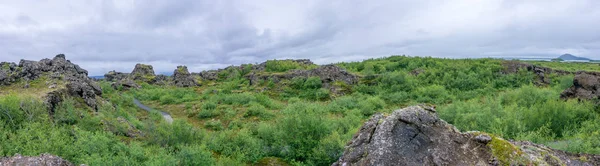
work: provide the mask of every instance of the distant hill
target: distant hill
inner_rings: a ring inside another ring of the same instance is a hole
[[[558,58],[558,59],[567,60],[582,60],[586,61],[584,60],[590,61],[591,59],[586,58],[582,57],[578,57],[570,54],[564,54],[559,57]]]

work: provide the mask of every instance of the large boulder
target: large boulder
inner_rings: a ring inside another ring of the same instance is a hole
[[[581,154],[572,154],[528,142],[513,142],[480,132],[472,132],[462,133],[453,126],[438,118],[434,108],[426,106],[413,106],[394,111],[391,115],[386,117],[381,114],[376,114],[361,127],[359,131],[347,145],[343,154],[332,166],[369,165],[489,165],[600,165],[600,156]]]
[[[173,80],[173,84],[178,87],[187,87],[196,86],[197,84],[196,80],[194,78],[189,72],[186,66],[177,66],[177,69],[175,69],[172,78]]]
[[[141,81],[149,83],[153,83],[155,80],[156,75],[155,74],[152,66],[151,65],[141,64],[138,63],[133,70],[130,75],[130,78],[137,81]]]
[[[2,158],[0,160],[0,165],[3,166],[73,166],[73,164],[68,161],[63,159],[60,157],[45,153],[39,156],[35,156],[29,157],[18,154],[12,157],[8,157]]]
[[[600,72],[590,72],[580,71],[575,74],[572,86],[561,93],[561,98],[565,99],[569,98],[590,99],[600,99]]]
[[[96,97],[101,95],[102,94],[102,90],[99,85],[94,82],[90,79],[71,79],[66,85],[66,87],[68,91],[71,96],[78,97],[83,99],[87,105],[97,110],[97,106],[98,106],[97,102]]]

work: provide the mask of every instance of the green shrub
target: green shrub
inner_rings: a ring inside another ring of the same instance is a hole
[[[303,85],[304,88],[307,89],[318,89],[322,87],[322,82],[320,78],[318,77],[311,77],[307,78]]]
[[[253,102],[249,104],[251,106],[249,107],[248,107],[247,111],[244,115],[244,117],[249,117],[254,116],[258,117],[263,120],[267,120],[273,118],[274,116],[274,114],[270,112],[263,106],[257,103]]]
[[[218,131],[223,129],[223,125],[221,121],[219,120],[213,120],[215,119],[207,121],[204,124],[206,128],[213,130]]]
[[[215,160],[212,156],[212,153],[207,149],[205,145],[199,145],[191,144],[193,145],[181,146],[177,149],[181,149],[177,152],[176,156],[178,160],[178,165],[216,165]]]

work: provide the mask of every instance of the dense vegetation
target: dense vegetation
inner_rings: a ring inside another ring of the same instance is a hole
[[[108,100],[95,112],[82,105],[75,99],[64,101],[51,119],[38,98],[15,93],[0,96],[0,156],[11,156],[17,153],[25,155],[37,155],[44,152],[55,154],[76,163],[85,163],[91,165],[242,165],[273,162],[294,165],[329,165],[342,154],[344,146],[367,118],[377,112],[387,113],[405,106],[421,103],[436,104],[441,118],[453,124],[463,131],[479,130],[509,139],[526,140],[573,152],[600,153],[600,111],[595,101],[560,100],[558,93],[572,85],[573,75],[562,76],[550,75],[553,84],[545,86],[533,86],[535,75],[524,70],[511,74],[503,73],[502,61],[494,59],[446,59],[394,56],[385,58],[365,60],[361,62],[341,63],[337,65],[363,77],[358,85],[349,85],[339,82],[334,83],[340,93],[329,90],[318,77],[300,78],[278,82],[266,81],[252,85],[243,76],[249,72],[234,67],[219,73],[220,80],[202,82],[203,86],[191,88],[162,87],[143,83],[141,89],[126,91],[118,91],[111,88],[108,82],[101,83],[104,92],[103,97]],[[283,72],[295,69],[309,69],[315,67],[296,64],[290,61],[268,61],[266,71],[271,72]],[[134,106],[133,98],[139,99],[146,105],[169,112],[175,120],[172,124],[166,123],[158,112],[148,113]],[[130,136],[136,131],[140,134],[135,137]],[[567,65],[588,65],[572,63]]]

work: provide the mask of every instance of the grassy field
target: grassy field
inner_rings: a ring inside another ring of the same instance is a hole
[[[0,96],[0,119],[0,156],[9,156],[19,153],[25,155],[36,155],[43,152],[55,154],[74,162],[92,165],[246,165],[275,163],[283,165],[329,165],[340,157],[346,144],[366,119],[378,112],[389,113],[397,109],[414,104],[425,103],[437,106],[440,117],[463,131],[477,130],[490,133],[507,139],[528,140],[571,152],[600,153],[600,111],[595,101],[560,100],[559,93],[572,85],[573,75],[561,76],[550,75],[552,84],[540,87],[534,85],[535,75],[526,71],[510,74],[502,74],[502,61],[494,59],[443,59],[424,57],[394,56],[363,61],[335,64],[362,77],[357,85],[347,85],[349,93],[339,94],[332,91],[317,77],[286,80],[276,83],[267,80],[251,86],[244,76],[250,72],[239,69],[222,70],[217,81],[204,81],[200,87],[184,88],[143,84],[141,89],[125,91],[113,90],[108,82],[101,82],[106,101],[97,112],[76,107],[73,100],[66,101],[59,109],[60,115],[51,119],[36,107],[42,107],[41,102],[31,103],[32,113],[23,113],[17,104],[30,99],[15,93]],[[269,61],[267,68],[269,72],[281,74],[294,69],[312,69],[316,67],[283,62]],[[573,63],[535,62],[536,64],[557,69],[573,71],[580,69],[599,70],[592,64]],[[135,107],[132,102],[133,98],[141,100],[145,105],[171,113],[175,121],[171,124],[164,122],[159,114],[147,112]]]

